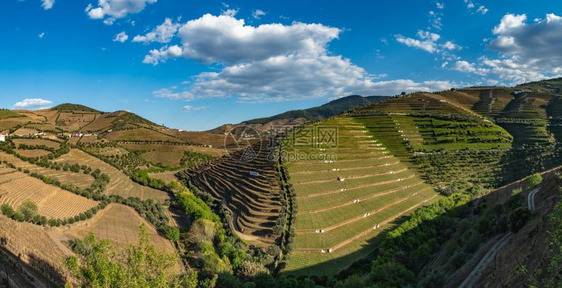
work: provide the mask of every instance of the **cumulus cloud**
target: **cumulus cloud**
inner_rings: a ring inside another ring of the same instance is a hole
[[[195,107],[193,106],[185,106],[181,108],[181,110],[186,112],[191,111],[197,111],[206,110],[210,107],[206,106]]]
[[[460,46],[451,41],[447,41],[441,46],[443,49],[450,50],[460,50],[461,48]]]
[[[38,98],[31,98],[29,99],[25,99],[21,101],[14,104],[12,109],[28,109],[26,110],[42,109],[46,108],[54,102],[51,101]]]
[[[420,49],[426,51],[430,53],[434,53],[437,50],[436,45],[433,41],[429,41],[429,40],[422,41],[415,39],[403,36],[399,34],[395,35],[395,39],[400,43],[405,44],[406,46],[415,48]]]
[[[291,25],[273,24],[266,24],[255,27],[246,25],[244,20],[225,15],[217,16],[207,14],[200,18],[189,21],[180,28],[178,34],[183,44],[185,56],[206,63],[214,63],[221,62],[234,63],[240,61],[252,61],[263,60],[273,56],[284,55],[297,52],[301,54],[317,55],[325,52],[327,43],[337,38],[341,31],[340,29],[329,27],[319,24],[307,24],[295,22]]]
[[[492,32],[498,36],[489,43],[488,48],[499,52],[502,57],[498,59],[481,58],[481,62],[492,69],[505,79],[514,81],[535,80],[557,75],[562,73],[562,32],[562,17],[552,14],[547,14],[545,19],[540,19],[529,24],[525,14],[520,15],[506,14]]]
[[[159,49],[154,49],[149,52],[149,55],[146,55],[143,60],[143,63],[156,65],[160,63],[160,62],[164,62],[168,59],[173,58],[177,58],[182,56],[183,52],[182,48],[177,45],[170,46],[166,46]]]
[[[500,23],[495,27],[494,28],[492,32],[495,34],[502,34],[507,33],[525,25],[525,21],[527,20],[527,16],[524,14],[522,15],[506,14],[502,19]],[[534,21],[537,22],[541,22],[540,20],[538,21]]]
[[[184,88],[173,87],[161,89],[153,92],[154,96],[187,101],[203,98],[226,97],[234,97],[243,102],[269,102],[328,97],[339,97],[351,94],[374,95],[394,95],[404,91],[428,91],[430,86],[434,84],[435,88],[450,87],[449,82],[419,83],[410,80],[376,81],[381,75],[372,75],[342,56],[331,55],[327,48],[329,43],[340,36],[341,30],[320,24],[307,24],[295,22],[290,25],[276,24],[265,24],[257,26],[246,25],[245,21],[226,15],[215,16],[207,14],[198,19],[188,21],[178,30],[177,34],[181,41],[181,46],[168,46],[152,50],[143,62],[155,65],[170,58],[184,57],[215,65],[221,70],[201,73],[195,76]],[[439,39],[439,35],[421,31],[418,36],[424,40],[435,41]]]
[[[130,37],[126,34],[127,33],[123,31],[115,35],[113,41],[116,42],[124,43]]]
[[[174,91],[178,88],[174,87],[170,88],[163,88],[152,92],[155,97],[161,98],[165,98],[175,100],[183,100],[188,101],[195,100],[195,96],[189,92],[187,91],[180,91],[182,92]]]
[[[467,8],[472,14],[479,13],[479,14],[484,15],[488,13],[489,11],[489,9],[484,6],[470,0],[464,0],[467,6]],[[477,7],[479,8],[476,8]]]
[[[146,44],[152,42],[165,43],[169,43],[176,34],[177,31],[180,26],[181,25],[177,23],[173,23],[171,19],[166,18],[163,24],[158,26],[150,32],[145,35],[138,35],[133,38],[132,42],[142,42]]]
[[[55,0],[42,0],[42,7],[46,10],[48,10],[52,8],[55,2]]]
[[[462,61],[456,61],[454,65],[451,69],[463,72],[468,72],[480,75],[485,75],[490,72],[488,69],[482,68],[477,68],[475,64],[474,63],[470,63],[466,61],[460,60]]]
[[[428,31],[418,30],[417,35],[417,39],[412,38],[403,36],[399,34],[395,36],[396,41],[410,47],[423,50],[430,53],[443,53],[443,56],[451,56],[444,50],[459,50],[462,48],[450,40],[442,44],[438,43],[441,38],[440,34],[433,33]]]
[[[111,25],[117,19],[125,17],[129,14],[133,14],[141,12],[145,8],[147,4],[152,4],[157,2],[157,0],[98,0],[98,4],[96,8],[93,4],[89,4],[86,8],[85,11],[91,19],[104,19],[104,24]]]
[[[261,17],[267,15],[265,14],[267,13],[262,10],[258,9],[252,12],[252,17],[255,19],[260,19]]]
[[[239,11],[239,9],[225,9],[227,10],[223,10],[222,13],[223,16],[234,17]]]

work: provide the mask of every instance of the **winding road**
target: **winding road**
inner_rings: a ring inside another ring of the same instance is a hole
[[[530,211],[534,211],[535,209],[535,195],[539,192],[539,188],[537,188],[533,190],[527,195],[527,204],[528,208]]]
[[[484,271],[491,263],[499,252],[509,241],[513,235],[511,232],[510,232],[505,235],[493,245],[476,266],[468,276],[462,283],[458,288],[468,288],[475,287],[476,283],[481,277]]]
[[[491,263],[495,257],[501,250],[509,241],[513,235],[511,232],[505,235],[493,245],[476,266],[469,275],[462,283],[458,288],[467,288],[474,287],[479,279],[481,278],[483,272]],[[527,206],[530,211],[535,211],[535,195],[539,192],[540,188],[536,188],[528,193],[527,198]]]

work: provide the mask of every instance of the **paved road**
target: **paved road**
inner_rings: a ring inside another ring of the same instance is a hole
[[[539,190],[539,188],[537,188],[533,190],[528,194],[527,199],[528,208],[530,211],[534,211],[535,209],[535,196]]]
[[[500,250],[508,243],[511,238],[513,234],[509,232],[495,243],[479,262],[469,275],[462,283],[458,288],[470,288],[475,287],[476,283],[481,277],[484,271],[491,263]]]

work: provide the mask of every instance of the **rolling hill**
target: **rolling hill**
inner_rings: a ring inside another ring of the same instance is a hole
[[[135,236],[139,225],[144,224],[156,249],[174,254],[181,272],[197,270],[201,286],[215,284],[220,287],[242,287],[244,281],[262,287],[346,287],[527,287],[529,283],[544,284],[560,275],[556,267],[562,241],[560,196],[562,153],[558,140],[562,138],[562,79],[553,79],[509,87],[473,87],[430,93],[420,92],[394,97],[349,96],[321,106],[243,122],[262,132],[255,135],[247,130],[229,133],[231,124],[206,132],[187,132],[161,126],[128,111],[104,112],[77,104],[65,104],[39,111],[0,110],[0,130],[7,140],[0,143],[0,267],[16,263],[17,281],[63,286],[70,272],[63,264],[67,256],[87,257],[87,247],[78,243],[92,231],[110,242],[120,248],[144,238]],[[268,130],[272,125],[294,125],[288,129]]]
[[[208,132],[219,133],[229,132],[232,127],[240,125],[247,125],[251,126],[259,131],[267,131],[271,126],[298,125],[311,121],[317,121],[337,115],[343,112],[354,108],[364,106],[388,98],[388,96],[369,96],[365,97],[356,95],[350,95],[329,102],[320,106],[306,109],[289,111],[269,117],[254,119],[245,121],[239,124],[230,124],[221,126],[211,130]]]

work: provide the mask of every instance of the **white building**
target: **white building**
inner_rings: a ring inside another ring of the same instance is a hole
[[[5,140],[6,136],[7,135],[0,134],[0,142],[5,142],[6,138]]]

